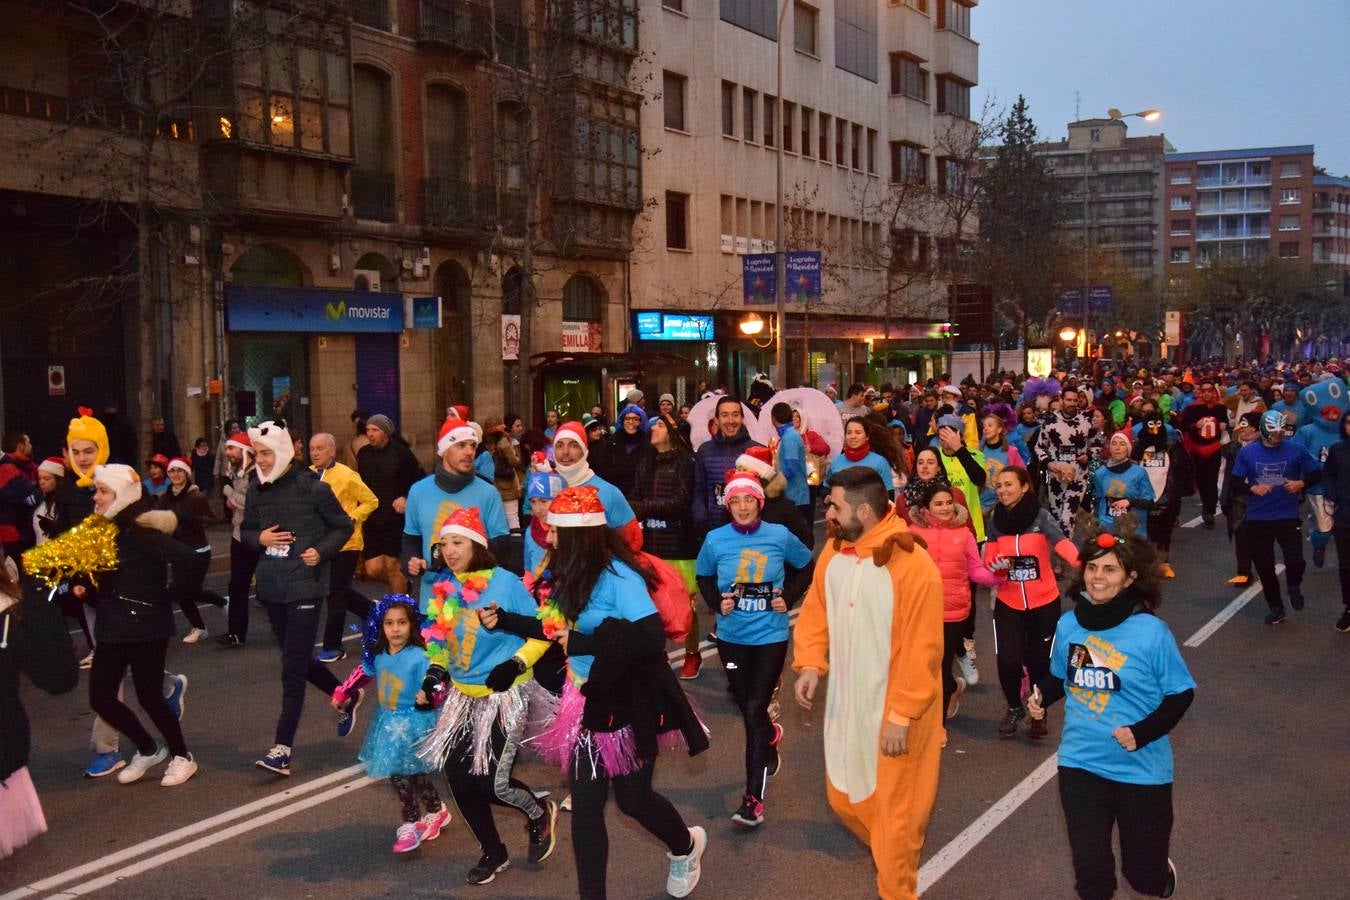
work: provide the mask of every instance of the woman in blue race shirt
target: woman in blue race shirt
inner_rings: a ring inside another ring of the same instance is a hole
[[[1059,784],[1079,897],[1085,900],[1107,900],[1115,895],[1116,880],[1111,831],[1118,830],[1124,877],[1138,894],[1171,898],[1176,886],[1176,870],[1168,856],[1172,817],[1173,758],[1168,736],[1193,701],[1195,684],[1167,625],[1154,614],[1161,600],[1154,551],[1143,539],[1103,533],[1080,550],[1083,564],[1077,607],[1060,618],[1052,647],[1050,673],[1034,689],[1025,706],[1034,720],[1044,716],[1046,707],[1064,697],[1067,704],[1059,756]]]

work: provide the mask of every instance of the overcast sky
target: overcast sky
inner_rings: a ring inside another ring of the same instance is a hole
[[[1127,113],[1157,106],[1164,117],[1154,124],[1128,119],[1131,135],[1164,133],[1178,151],[1315,144],[1317,163],[1336,175],[1350,176],[1350,0],[1075,0],[982,0],[972,14],[972,35],[980,44],[980,84],[971,100],[973,113],[990,93],[1005,108],[1023,93],[1043,139],[1062,139],[1070,120],[1104,115],[1110,106]]]

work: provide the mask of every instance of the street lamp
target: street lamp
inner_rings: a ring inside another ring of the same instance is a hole
[[[1070,326],[1066,326],[1060,330],[1058,335],[1061,341],[1065,342],[1067,344],[1074,342],[1077,336],[1076,330]]]
[[[786,290],[783,204],[784,200],[784,133],[776,135],[775,218],[775,293],[778,334],[775,357],[776,365],[776,378],[780,387],[786,387],[788,382],[786,367],[785,328],[785,296]],[[780,0],[776,34],[777,70],[777,89],[774,104],[774,129],[783,129],[783,25],[787,11],[791,5],[790,0]]]

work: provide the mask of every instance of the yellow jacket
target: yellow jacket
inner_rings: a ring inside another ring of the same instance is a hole
[[[352,536],[341,551],[360,551],[364,547],[362,524],[379,505],[378,499],[360,478],[356,471],[341,463],[334,463],[331,467],[323,471],[315,470],[323,482],[329,485],[344,511],[353,521],[355,526]]]

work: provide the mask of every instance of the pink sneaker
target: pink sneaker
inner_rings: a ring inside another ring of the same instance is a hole
[[[439,835],[444,826],[450,822],[451,816],[447,806],[443,804],[440,810],[425,815],[416,824],[423,843],[435,840]]]
[[[392,852],[399,854],[411,852],[419,847],[423,840],[421,832],[415,823],[409,823],[405,822],[397,828],[396,839],[392,847]]]

